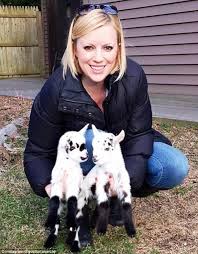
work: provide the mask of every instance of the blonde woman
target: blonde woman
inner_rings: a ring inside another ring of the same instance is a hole
[[[142,67],[132,60],[126,58],[123,32],[116,7],[111,5],[98,5],[90,4],[81,6],[71,25],[68,38],[67,47],[62,60],[62,67],[58,68],[49,78],[35,99],[31,113],[28,139],[24,155],[24,162],[25,172],[32,188],[36,194],[44,197],[49,195],[51,172],[55,162],[57,145],[60,136],[66,131],[79,130],[88,123],[93,124],[99,129],[116,134],[123,129],[127,135],[121,145],[125,163],[131,179],[131,190],[133,196],[145,196],[157,190],[168,189],[180,184],[188,173],[188,162],[183,153],[171,146],[170,141],[152,128],[152,113],[147,88],[147,80]],[[110,203],[111,210],[109,221],[112,225],[121,225],[122,221],[118,202],[115,196]],[[87,147],[90,154],[88,162],[82,163],[85,176],[94,165],[91,159],[91,143],[93,135],[90,128],[86,134]],[[90,243],[91,239],[88,222],[84,222],[84,232],[80,236],[81,245],[86,245]]]

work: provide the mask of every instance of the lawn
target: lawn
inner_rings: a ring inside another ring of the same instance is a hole
[[[182,185],[171,190],[158,192],[146,198],[137,198],[133,200],[134,208],[134,219],[137,230],[137,236],[133,240],[127,237],[123,228],[118,228],[108,227],[108,233],[104,236],[97,236],[93,230],[94,245],[83,250],[81,254],[94,254],[98,253],[111,254],[198,254],[198,197],[197,199],[198,188],[198,123],[160,119],[154,119],[154,126],[157,130],[161,131],[171,139],[174,146],[182,150],[188,157],[190,164],[190,172],[188,177]],[[32,102],[23,99],[0,96],[0,128],[11,122],[14,118],[22,116],[25,119],[24,126],[19,128],[20,138],[13,138],[8,141],[13,147],[18,148],[13,152],[7,152],[0,146],[0,249],[0,253],[9,253],[9,250],[27,253],[35,252],[40,253],[47,253],[43,247],[44,241],[47,235],[43,225],[47,215],[48,200],[37,196],[33,193],[27,181],[23,170],[22,155],[27,136],[28,113]],[[61,228],[56,247],[50,253],[70,253],[67,247],[64,243],[65,239],[66,230],[63,222]]]

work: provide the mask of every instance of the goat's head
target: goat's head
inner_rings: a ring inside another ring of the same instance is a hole
[[[69,131],[64,134],[60,139],[59,144],[59,148],[65,152],[67,157],[77,162],[83,162],[87,160],[88,158],[88,153],[86,149],[85,142],[85,133],[88,127],[88,123],[87,125],[83,127],[80,131]]]
[[[107,133],[102,131],[98,131],[94,125],[92,125],[92,128],[94,136],[92,143],[93,149],[93,161],[95,164],[99,164],[101,165],[107,162],[112,159],[113,153],[116,148],[117,145],[124,139],[125,135],[125,133],[123,129],[116,137],[115,135],[111,133]]]

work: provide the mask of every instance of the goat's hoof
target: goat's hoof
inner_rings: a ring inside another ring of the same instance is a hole
[[[136,230],[134,229],[128,229],[127,231],[127,235],[130,237],[135,237],[136,233]]]
[[[90,245],[91,245],[92,241],[91,237],[88,238],[80,239],[80,244],[82,247],[86,247]]]
[[[70,247],[73,243],[75,238],[76,232],[77,231],[69,231],[68,236],[66,240],[66,244],[70,245]]]
[[[102,234],[102,235],[106,234],[107,228],[106,224],[105,226],[103,225],[99,225],[101,226],[97,226],[96,230],[97,234]]]
[[[56,217],[52,216],[48,216],[48,217],[44,225],[46,229],[47,228],[53,228],[55,225]]]
[[[119,227],[123,226],[124,224],[124,220],[123,219],[119,219],[111,218],[110,216],[109,220],[109,224],[114,227],[118,226]]]
[[[47,221],[46,221],[44,225],[45,229],[47,229],[51,228],[52,225]]]
[[[84,225],[81,225],[80,228],[78,235],[79,233],[79,238],[80,246],[83,247],[87,247],[87,246],[92,244],[92,237],[91,233],[90,228]]]
[[[54,235],[49,235],[49,236],[44,244],[44,247],[48,249],[49,248],[53,247],[55,244],[56,240],[56,236]]]
[[[78,241],[74,241],[70,248],[71,252],[80,252],[80,249],[78,245]]]

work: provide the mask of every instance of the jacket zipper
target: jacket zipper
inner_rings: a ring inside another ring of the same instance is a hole
[[[105,122],[106,126],[106,130],[109,131],[110,131],[109,116],[108,118],[109,113],[108,111],[109,107],[109,103],[111,95],[112,86],[111,82],[110,84],[108,94],[103,103],[104,113]]]

